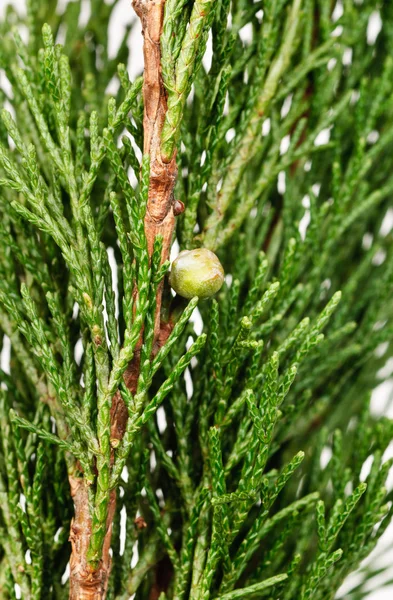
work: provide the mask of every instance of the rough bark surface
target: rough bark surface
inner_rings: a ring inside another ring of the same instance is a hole
[[[71,523],[70,538],[72,549],[70,564],[70,600],[104,600],[106,595],[111,564],[110,549],[112,526],[116,503],[116,493],[112,492],[109,506],[107,522],[107,531],[104,543],[102,557],[98,568],[93,569],[86,559],[91,530],[91,520],[89,508],[87,485],[82,477],[69,477],[71,494],[74,503],[75,515]]]
[[[169,256],[172,238],[175,226],[174,201],[174,189],[177,175],[176,152],[169,162],[165,163],[161,156],[161,134],[167,109],[166,93],[162,78],[161,69],[160,37],[162,30],[165,0],[135,0],[133,6],[141,21],[144,40],[144,84],[143,88],[144,106],[144,154],[150,154],[150,184],[148,202],[145,220],[145,228],[149,251],[151,255],[156,235],[163,235],[163,246],[162,261],[168,260]],[[157,305],[155,329],[157,338],[159,334],[162,291],[163,283],[157,293]]]
[[[165,0],[135,0],[133,6],[141,21],[144,40],[144,83],[143,87],[144,107],[144,154],[150,154],[150,182],[148,202],[145,220],[145,229],[150,256],[157,235],[163,235],[162,263],[168,259],[175,225],[175,215],[181,212],[174,200],[174,188],[177,176],[176,153],[167,164],[161,159],[160,141],[162,129],[167,108],[166,95],[161,73],[160,37],[163,23]],[[72,546],[72,552],[70,566],[70,600],[105,600],[111,566],[110,549],[112,526],[116,504],[116,491],[112,492],[108,514],[106,534],[102,557],[98,568],[94,569],[88,564],[86,558],[91,532],[91,521],[89,507],[87,486],[82,477],[70,477],[71,494],[74,502],[75,516],[71,525],[70,539]],[[121,439],[124,433],[128,416],[126,408],[119,393],[113,397],[111,413],[111,438]],[[172,328],[170,324],[162,324],[160,319],[163,282],[157,292],[157,303],[155,323],[155,351],[164,344]],[[139,372],[139,349],[138,349],[124,376],[127,387],[135,393]]]

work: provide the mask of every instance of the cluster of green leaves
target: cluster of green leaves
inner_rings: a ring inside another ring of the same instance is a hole
[[[89,486],[93,525],[89,557],[94,564],[101,556],[110,491],[119,489],[112,541],[113,560],[109,598],[146,600],[153,589],[162,592],[160,600],[233,600],[237,598],[333,599],[342,582],[372,550],[392,518],[392,493],[384,487],[391,463],[382,459],[393,434],[392,422],[370,415],[369,402],[381,368],[392,355],[393,239],[385,224],[392,193],[393,110],[392,79],[393,6],[373,0],[346,0],[335,8],[329,0],[232,1],[167,0],[162,38],[163,77],[168,93],[168,110],[161,140],[165,160],[178,150],[178,196],[187,206],[175,232],[181,247],[206,246],[218,251],[228,277],[217,299],[198,303],[204,334],[198,336],[189,320],[198,302],[195,298],[187,306],[165,289],[162,316],[174,326],[168,340],[152,359],[156,292],[170,265],[160,263],[162,240],[157,237],[150,262],[143,225],[149,181],[149,158],[138,159],[143,140],[141,78],[131,83],[126,72],[128,28],[115,58],[108,57],[108,23],[116,3],[92,0],[89,22],[78,25],[82,1],[72,1],[63,9],[54,1],[28,0],[25,19],[9,8],[0,27],[0,61],[12,91],[1,90],[0,161],[0,325],[4,347],[11,345],[9,374],[2,371],[0,473],[0,597],[14,598],[17,583],[23,598],[66,598],[69,590],[62,576],[70,551],[67,539],[72,507],[66,479],[81,472]],[[110,429],[110,407],[115,394],[121,395],[129,415],[123,437]],[[136,351],[141,353],[136,394],[127,390],[128,366]],[[367,40],[368,23],[377,10],[384,24],[374,44]],[[361,583],[346,595],[351,600],[364,598],[367,570]],[[210,30],[213,50],[211,66],[203,60]],[[118,83],[116,98],[105,97],[111,80]],[[18,33],[27,24],[29,36],[25,44]],[[362,466],[372,460],[371,471],[364,477]],[[330,140],[319,144],[320,134],[330,132]],[[320,458],[331,452],[327,466]]]

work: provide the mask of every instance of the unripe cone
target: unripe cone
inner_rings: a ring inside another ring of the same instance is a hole
[[[172,264],[171,272],[169,278],[170,285],[176,293],[185,298],[189,299],[196,296],[200,298],[209,298],[218,292],[222,285],[224,280],[224,270],[217,256],[211,251],[205,248],[200,248],[189,251],[185,250],[181,252]]]

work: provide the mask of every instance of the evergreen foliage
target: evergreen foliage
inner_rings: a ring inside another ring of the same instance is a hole
[[[88,487],[91,522],[88,560],[93,569],[101,562],[113,490],[118,490],[111,544],[113,556],[107,598],[123,600],[226,600],[262,598],[286,600],[332,600],[345,579],[374,548],[393,516],[392,492],[385,485],[392,462],[383,458],[393,434],[393,422],[370,413],[370,393],[381,381],[381,369],[392,355],[393,236],[386,224],[392,211],[393,177],[393,3],[372,0],[224,0],[166,0],[161,40],[161,64],[168,105],[161,134],[162,160],[169,161],[177,150],[178,176],[175,195],[186,207],[177,219],[176,238],[182,250],[203,246],[218,253],[227,280],[215,299],[186,301],[169,292],[168,261],[162,262],[163,238],[157,235],[150,253],[144,224],[151,176],[149,155],[143,156],[143,77],[131,82],[127,74],[129,26],[114,57],[108,55],[108,26],[117,1],[89,0],[90,18],[81,25],[82,1],[28,0],[25,17],[8,7],[0,27],[0,66],[10,85],[0,90],[0,327],[4,349],[11,342],[10,372],[1,372],[0,409],[0,599],[67,599],[70,585],[62,577],[70,556],[69,531],[74,509],[67,478],[83,478]],[[113,431],[113,397],[124,402],[128,415],[124,432]],[[347,600],[362,600],[374,571],[363,568],[360,581],[346,596]],[[154,336],[158,295],[164,285],[160,316],[170,335],[160,344]],[[128,388],[129,365],[140,354],[135,390]],[[379,15],[383,25],[377,36],[370,34],[370,21]],[[106,93],[110,81],[119,87],[113,98]],[[195,316],[200,315],[204,330],[199,334]],[[211,42],[211,65],[205,57]],[[363,466],[373,462],[366,476]]]

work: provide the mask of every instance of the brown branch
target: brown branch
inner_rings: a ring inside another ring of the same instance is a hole
[[[145,229],[150,256],[153,249],[154,240],[157,235],[162,235],[163,241],[162,261],[168,260],[175,225],[174,202],[173,196],[177,175],[176,152],[169,163],[164,163],[161,158],[161,134],[167,109],[167,99],[162,77],[161,68],[160,38],[163,24],[165,0],[134,0],[134,8],[141,20],[144,39],[144,83],[143,87],[144,109],[144,154],[150,154],[150,187],[145,222]],[[156,338],[159,334],[163,283],[158,290],[155,326]]]
[[[74,503],[75,515],[71,523],[70,538],[72,549],[70,564],[70,600],[103,600],[106,596],[111,565],[110,546],[113,520],[116,506],[116,494],[114,490],[111,494],[107,520],[107,532],[105,538],[101,560],[98,568],[92,568],[86,558],[90,540],[91,528],[91,519],[89,507],[88,488],[83,478],[75,477],[69,477],[71,496]]]
[[[150,182],[147,209],[145,219],[145,230],[150,257],[152,255],[154,242],[157,235],[163,236],[162,263],[168,259],[175,226],[175,216],[184,210],[182,203],[174,202],[174,189],[177,175],[176,152],[169,163],[164,163],[161,158],[160,142],[162,129],[167,108],[166,94],[161,73],[161,62],[160,39],[163,22],[165,0],[134,0],[134,8],[141,20],[144,39],[144,82],[143,87],[144,109],[144,154],[150,154]],[[70,477],[71,494],[74,502],[75,516],[71,525],[70,539],[72,546],[70,582],[70,600],[105,600],[111,565],[110,546],[113,520],[116,507],[116,490],[111,493],[107,522],[107,529],[102,556],[99,566],[93,570],[86,559],[91,533],[91,521],[87,485],[82,477]],[[128,417],[128,413],[120,394],[116,393],[112,401],[111,414],[111,440],[119,440],[123,437]],[[164,344],[171,330],[171,324],[162,323],[160,318],[163,287],[163,281],[157,290],[155,324],[155,352]],[[137,351],[124,376],[127,387],[135,394],[139,373],[141,339]]]

